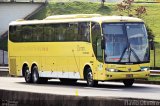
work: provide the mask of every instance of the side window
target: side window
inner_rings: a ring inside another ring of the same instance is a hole
[[[14,42],[18,40],[20,40],[20,37],[19,39],[17,35],[16,37],[16,31],[17,27],[15,26],[10,26],[9,29],[9,39]]]
[[[64,24],[60,24],[58,27],[57,32],[58,30],[58,36],[57,34],[58,37],[59,42],[60,41],[64,41],[65,39],[65,30],[67,29],[64,28]]]
[[[43,34],[44,30],[43,32],[44,28],[43,30],[43,25],[32,25],[32,40],[33,42],[37,42],[44,41],[44,32]]]
[[[15,41],[16,42],[22,42],[23,38],[22,33],[22,26],[16,26]]]
[[[16,42],[45,42],[62,41],[84,41],[89,42],[90,40],[90,23],[88,22],[75,22],[73,23],[67,23],[49,24],[44,24],[28,25],[10,26],[9,31],[10,36],[10,40]]]
[[[49,41],[54,41],[55,40],[54,35],[54,28],[52,24],[48,24],[44,25],[44,33],[43,31],[44,35],[44,41],[48,42],[47,41],[51,42]]]
[[[85,41],[89,42],[90,40],[90,23],[88,22],[81,22],[79,23],[78,24],[78,35],[81,39],[79,40],[84,41]]]
[[[102,52],[103,54],[101,47],[101,29],[99,24],[97,23],[92,22],[91,27],[92,41],[93,50],[97,59],[102,62],[103,61],[103,57]]]
[[[69,23],[66,29],[66,40],[69,41],[77,41],[78,39],[78,28],[77,30],[78,26],[77,23]]]
[[[31,42],[32,40],[32,26],[28,25],[22,25],[24,26],[20,25],[18,26],[10,26],[10,30],[9,28],[10,32],[9,30],[10,37],[10,40],[14,42]]]
[[[77,31],[78,27],[77,23],[62,23],[60,24],[53,24],[52,31],[52,38],[54,35],[54,41],[77,41],[78,39],[78,29]]]
[[[59,24],[53,24],[54,32],[53,37],[54,35],[54,40],[57,41],[59,40],[58,35],[59,29],[58,31],[59,27]]]

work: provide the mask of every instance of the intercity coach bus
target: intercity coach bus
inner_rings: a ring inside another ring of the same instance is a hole
[[[76,14],[72,15],[60,15],[50,16],[42,20],[18,20],[10,23],[9,28],[8,50],[10,75],[17,76],[24,76],[26,83],[43,83],[48,81],[48,79],[60,79],[60,81],[74,83],[78,80],[86,80],[88,86],[94,86],[98,84],[98,81],[102,81],[117,80],[123,81],[124,85],[128,87],[133,85],[135,79],[147,79],[150,73],[149,68],[150,57],[149,42],[147,32],[144,23],[141,19],[137,18],[122,16],[104,16],[97,14]]]

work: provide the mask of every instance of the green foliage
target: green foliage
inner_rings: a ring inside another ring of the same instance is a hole
[[[130,13],[133,11],[133,7],[132,9],[134,0],[124,0],[119,4],[117,4],[117,8],[120,13],[122,12],[122,14],[119,15],[122,15],[123,13],[123,12],[127,13],[128,16],[132,16],[134,15]]]
[[[89,13],[87,14],[97,13],[105,15],[111,15],[114,13],[110,13],[116,11],[116,9],[114,5],[112,4],[107,4],[107,7],[105,4],[102,8],[100,4],[101,3],[85,2],[80,2],[76,1],[74,2],[56,2],[58,3],[53,2],[49,3],[45,8],[38,13],[36,14],[32,17],[29,19],[42,19],[48,16],[54,15],[69,14],[79,14],[83,13],[85,14]]]
[[[160,76],[151,76],[147,79],[150,81],[160,81]]]

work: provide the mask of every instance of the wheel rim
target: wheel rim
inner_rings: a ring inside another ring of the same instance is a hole
[[[33,73],[33,81],[36,82],[37,82],[38,78],[38,75],[35,70]]]
[[[87,78],[89,86],[90,85],[93,83],[93,76],[91,72],[89,72]]]

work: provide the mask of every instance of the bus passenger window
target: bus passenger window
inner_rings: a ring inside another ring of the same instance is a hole
[[[31,42],[32,40],[32,26],[30,25],[23,25],[25,26],[21,26],[21,28],[19,32],[19,33],[22,37],[22,41],[25,42]]]
[[[16,26],[10,26],[9,29],[9,36],[10,34],[9,38],[12,42],[16,42],[21,39],[19,35],[18,37],[16,34],[16,28],[17,30]]]
[[[90,40],[90,24],[86,22],[82,22],[78,24],[78,29],[79,33],[78,31],[79,35],[80,37],[81,35],[81,41],[85,41],[89,42]]]
[[[54,29],[52,25],[53,24],[47,24],[45,25],[44,26],[44,41],[51,42],[49,41],[54,41],[54,36],[53,35]]]
[[[68,24],[68,27],[66,31],[67,41],[77,41],[78,40],[78,36],[77,25],[76,23],[72,23]]]

